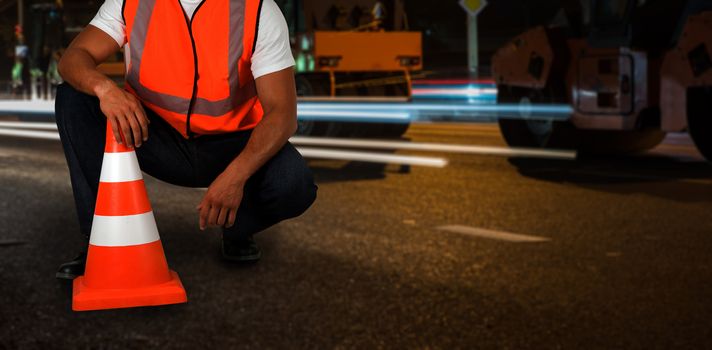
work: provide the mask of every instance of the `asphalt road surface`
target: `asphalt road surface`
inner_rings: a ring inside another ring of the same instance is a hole
[[[411,167],[322,160],[310,161],[320,187],[317,203],[303,216],[273,227],[256,237],[263,250],[263,261],[247,266],[226,263],[219,258],[219,230],[200,232],[194,208],[201,198],[202,190],[180,188],[147,178],[147,185],[169,263],[180,275],[190,298],[186,305],[76,313],[71,311],[71,285],[54,279],[55,268],[81,248],[66,166],[58,142],[1,137],[0,147],[0,348],[484,348],[710,348],[712,339],[712,167],[700,158],[685,135],[671,135],[662,146],[644,155],[563,160],[403,151],[397,153],[439,156],[449,159],[447,168]],[[503,145],[494,126],[413,125],[407,136],[414,141],[460,144]]]

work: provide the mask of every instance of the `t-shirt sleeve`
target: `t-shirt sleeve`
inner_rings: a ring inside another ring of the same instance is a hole
[[[261,76],[288,68],[295,65],[291,50],[288,27],[284,16],[276,3],[272,0],[263,0],[258,26],[257,39],[254,52],[252,56],[252,74],[255,79]]]
[[[123,0],[106,0],[100,8],[96,15],[89,24],[101,30],[113,38],[121,48],[123,47],[126,41],[125,32],[125,25],[122,14]]]

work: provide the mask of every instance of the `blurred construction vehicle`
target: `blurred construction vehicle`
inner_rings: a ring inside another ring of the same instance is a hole
[[[402,0],[381,1],[367,0],[333,0],[329,1],[311,0],[278,0],[289,24],[297,67],[297,89],[302,101],[364,101],[405,102],[411,98],[411,78],[422,69],[422,40],[420,32],[408,31],[407,19]],[[325,121],[300,119],[298,134],[302,135],[344,137],[398,137],[406,131],[409,125],[401,120],[376,120],[366,117],[352,116],[349,121]]]
[[[712,160],[712,22],[712,0],[583,0],[579,1],[561,1],[564,5],[555,22],[534,27],[513,39],[492,57],[492,71],[498,87],[498,103],[520,103],[521,119],[499,119],[501,132],[509,145],[520,147],[572,148],[591,153],[618,153],[642,151],[656,146],[668,132],[688,131],[700,151],[708,160]],[[549,104],[571,104],[574,111],[569,122],[527,119],[528,105]]]

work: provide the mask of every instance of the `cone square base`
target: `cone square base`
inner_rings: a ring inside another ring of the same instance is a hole
[[[83,284],[84,276],[77,277],[73,282],[73,291],[72,310],[77,311],[83,311],[150,306],[154,306],[183,303],[187,303],[187,295],[176,272],[170,270],[171,280],[163,284],[140,288],[122,289],[93,289]]]

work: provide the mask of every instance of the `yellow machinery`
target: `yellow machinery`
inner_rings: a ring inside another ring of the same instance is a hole
[[[319,31],[314,33],[314,54],[316,62],[316,70],[329,73],[330,79],[330,96],[336,96],[337,91],[336,73],[385,72],[402,72],[406,90],[410,91],[411,71],[417,71],[422,69],[421,56],[421,36],[419,32],[335,32]]]
[[[358,101],[408,101],[411,96],[411,77],[422,70],[422,38],[420,32],[407,30],[407,21],[402,0],[381,1],[371,0],[291,0],[279,2],[285,12],[292,36],[294,53],[297,63],[297,89],[302,101],[323,102]],[[346,137],[399,137],[407,130],[409,123],[398,123],[351,116],[348,121],[342,121],[335,115],[330,121],[300,118],[298,134],[304,135]]]

